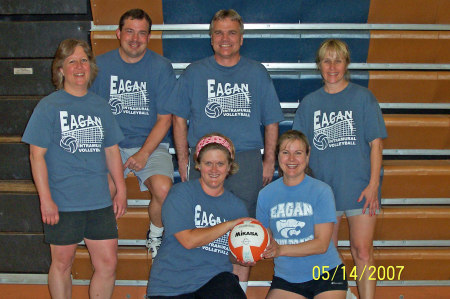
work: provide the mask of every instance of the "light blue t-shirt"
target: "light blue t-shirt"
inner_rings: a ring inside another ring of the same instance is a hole
[[[82,97],[77,97],[69,94],[63,90],[59,90],[42,99],[36,107],[27,125],[21,141],[47,149],[45,157],[48,173],[49,184],[52,198],[58,207],[59,211],[81,211],[105,208],[112,204],[107,180],[108,172],[104,148],[113,146],[123,139],[123,135],[107,104],[103,99],[91,92]]]
[[[204,285],[212,278],[221,272],[232,272],[232,265],[229,259],[228,233],[206,245],[189,250],[183,247],[173,235],[178,232],[189,229],[210,227],[223,222],[247,216],[247,209],[241,200],[228,191],[217,197],[207,195],[201,187],[199,180],[194,180],[174,185],[171,189],[162,207],[162,217],[165,229],[162,244],[154,261],[151,270],[147,292],[148,295],[172,296],[194,292]]]
[[[171,113],[189,120],[188,141],[190,147],[194,147],[199,139],[207,133],[219,132],[230,138],[238,151],[260,149],[264,147],[263,138],[261,132],[261,126],[279,122],[283,120],[283,113],[272,81],[267,71],[262,64],[244,57],[233,67],[225,67],[218,64],[213,55],[188,66],[178,80],[176,87],[165,107]]]
[[[302,131],[308,138],[311,145],[311,151],[309,165],[315,177],[331,186],[335,195],[337,211],[342,211],[352,209],[362,209],[365,201],[357,202],[361,192],[368,186],[370,179],[370,142],[378,138],[387,138],[387,133],[383,117],[377,100],[368,89],[350,82],[344,90],[335,94],[329,94],[322,88],[306,96],[300,104],[294,119],[293,129]]]
[[[99,73],[91,88],[91,90],[107,100],[126,138],[119,145],[123,148],[129,148],[142,147],[156,122],[158,113],[159,115],[171,114],[163,109],[163,105],[171,93],[176,83],[176,78],[171,64],[169,60],[150,50],[147,50],[143,58],[137,63],[127,63],[121,59],[118,48],[97,57],[97,64],[99,68]],[[162,142],[169,142],[167,135]]]
[[[306,175],[303,181],[295,186],[286,186],[283,182],[283,178],[279,178],[262,189],[259,194],[256,215],[258,220],[272,231],[274,240],[280,245],[297,244],[314,239],[314,224],[336,222],[334,199],[331,188],[325,183]],[[282,256],[274,259],[275,267],[275,275],[292,283],[299,283],[313,280],[313,267],[328,266],[330,270],[341,264],[336,248],[331,240],[326,253],[301,257],[290,257]]]

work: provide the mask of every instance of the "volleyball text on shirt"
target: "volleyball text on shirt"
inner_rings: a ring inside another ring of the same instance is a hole
[[[230,117],[250,117],[251,109],[251,95],[249,91],[248,84],[243,83],[239,84],[235,83],[218,83],[213,79],[207,79],[208,98],[208,102],[205,108],[206,115],[210,118],[218,118],[219,116]]]
[[[74,115],[70,114],[66,111],[60,111],[60,117],[61,135],[60,146],[65,150],[73,154],[77,151],[80,152],[101,152],[102,143],[104,138],[104,131],[100,117],[87,115]]]
[[[114,116],[122,113],[134,115],[149,115],[149,101],[147,89],[147,82],[142,82],[120,79],[116,75],[111,75],[110,80],[110,96],[109,103]]]
[[[314,132],[313,145],[319,150],[324,150],[329,147],[352,146],[356,145],[356,129],[354,124],[353,113],[352,111],[340,111],[327,113],[323,113],[319,110],[314,112]]]

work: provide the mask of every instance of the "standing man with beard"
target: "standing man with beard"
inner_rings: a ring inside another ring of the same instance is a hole
[[[147,13],[141,9],[131,9],[121,16],[116,35],[120,43],[120,47],[104,54],[97,58],[99,74],[91,89],[108,101],[115,116],[126,138],[119,145],[126,176],[129,172],[133,172],[138,178],[141,191],[149,190],[152,199],[149,206],[150,226],[147,236],[147,246],[151,252],[153,259],[156,255],[162,239],[163,227],[161,219],[161,207],[173,182],[173,166],[171,156],[168,151],[169,145],[167,134],[172,122],[171,114],[163,108],[164,102],[171,93],[176,82],[176,78],[170,61],[147,48],[150,38],[152,21]],[[111,193],[115,193],[115,186],[110,179]]]
[[[275,157],[275,148],[278,135],[278,123],[283,120],[283,115],[273,83],[266,69],[260,63],[241,56],[239,51],[243,43],[243,22],[241,17],[235,10],[219,10],[214,16],[210,24],[211,45],[214,51],[214,55],[190,64],[178,80],[177,85],[165,108],[174,115],[174,137],[180,174],[182,181],[197,179],[199,175],[193,168],[192,149],[189,155],[189,148],[193,148],[201,137],[212,132],[218,132],[230,138],[236,147],[236,162],[240,165],[238,173],[226,179],[224,187],[243,200],[251,217],[255,217],[257,196],[261,187],[271,181],[274,173]],[[233,272],[239,273],[241,284],[245,290],[248,278],[249,268],[236,265],[242,269]],[[261,133],[261,125],[264,126],[264,137]],[[264,147],[264,159],[262,160],[261,151]],[[187,124],[189,119],[189,131]]]

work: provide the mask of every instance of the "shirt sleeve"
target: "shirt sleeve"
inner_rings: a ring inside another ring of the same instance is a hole
[[[337,223],[336,216],[336,212],[334,195],[331,189],[328,185],[324,184],[319,188],[318,196],[314,210],[315,211],[314,216],[314,224],[326,223],[331,223],[329,222]]]
[[[163,63],[159,78],[160,80],[158,86],[157,94],[156,103],[157,114],[164,115],[172,113],[165,109],[165,104],[170,98],[175,86],[177,81],[172,65],[169,63]]]
[[[170,94],[168,99],[163,106],[163,109],[168,112],[177,116],[185,119],[189,119],[190,115],[190,111],[191,101],[189,96],[190,92],[190,86],[188,76],[185,71],[178,79],[175,86]]]
[[[266,69],[261,64],[262,72],[262,82],[261,86],[263,90],[261,94],[262,99],[261,120],[262,124],[265,126],[273,123],[277,123],[284,120],[284,116],[281,107],[280,102],[278,97],[272,80]]]
[[[292,129],[300,131],[306,135],[307,133],[307,107],[306,102],[302,101],[297,110],[293,121],[293,125]]]
[[[38,146],[44,148],[48,148],[50,144],[54,125],[54,120],[51,119],[50,107],[44,103],[45,99],[42,99],[40,103],[36,107],[33,112],[26,127],[25,131],[22,137],[22,141],[26,143]]]
[[[258,196],[256,212],[256,218],[262,223],[265,228],[269,227],[269,211],[268,206],[267,199],[263,194],[261,191]]]
[[[124,136],[120,127],[117,122],[115,118],[109,109],[107,109],[108,111],[104,114],[106,115],[105,120],[106,120],[104,126],[105,133],[105,137],[104,141],[105,147],[109,147],[114,145],[117,144],[124,139]]]
[[[364,108],[364,118],[365,122],[364,125],[364,129],[366,133],[366,142],[370,142],[378,138],[387,138],[387,133],[383,116],[378,102],[373,94],[367,89],[368,95],[368,99]]]
[[[184,188],[183,184],[188,184],[186,183],[178,183],[182,185],[172,187],[163,205],[162,210],[162,217],[165,229],[165,233],[168,237],[176,233],[187,229],[191,229],[195,228],[194,217],[193,213],[194,209],[191,199],[194,195],[190,192]]]

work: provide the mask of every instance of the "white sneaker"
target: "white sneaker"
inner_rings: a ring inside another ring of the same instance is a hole
[[[350,288],[348,288],[346,296],[346,299],[357,299],[357,297],[351,292]]]
[[[162,237],[153,238],[147,237],[146,246],[148,249],[149,253],[151,253],[153,259],[155,258],[159,249],[161,245],[162,239]]]

